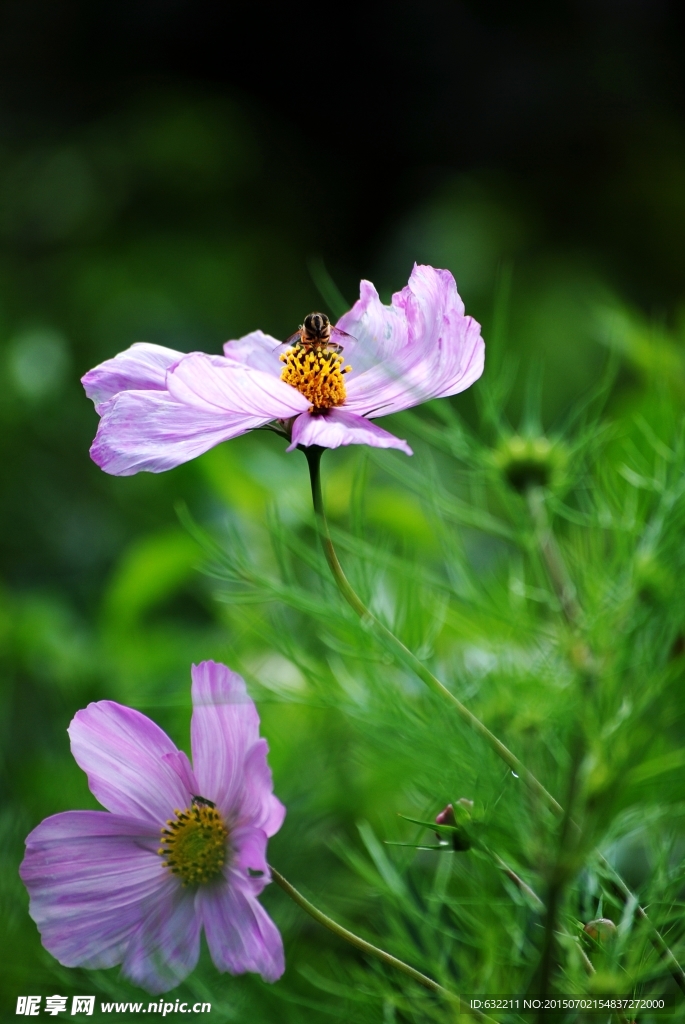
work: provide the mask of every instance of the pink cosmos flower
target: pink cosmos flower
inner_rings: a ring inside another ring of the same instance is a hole
[[[259,737],[259,716],[240,676],[209,660],[191,668],[193,711],[191,726],[193,765],[156,724],[139,712],[110,701],[95,702],[76,714],[69,729],[74,758],[87,774],[90,789],[108,811],[70,811],[47,818],[26,838],[27,851],[19,872],[30,894],[30,913],[40,931],[43,944],[65,967],[103,968],[122,964],[122,975],[154,994],[177,986],[197,965],[202,927],[216,968],[230,973],[257,972],[267,981],[276,981],[285,970],[281,935],[256,898],[271,879],[266,859],[266,842],[281,826],[286,810],[273,793],[265,740]]]
[[[344,343],[340,354],[336,343],[307,348],[298,339],[293,346],[257,331],[224,345],[224,355],[184,354],[154,344],[140,343],[89,371],[82,380],[102,419],[90,453],[93,459],[107,473],[124,476],[143,470],[161,473],[191,459],[219,443],[271,423],[291,441],[289,451],[300,445],[332,448],[356,443],[411,452],[406,442],[377,426],[372,419],[412,407],[429,399],[453,395],[466,389],[483,373],[484,345],[478,324],[466,315],[451,272],[415,265],[407,286],[393,296],[391,306],[384,306],[371,282],[361,281],[360,299],[336,326],[350,337],[333,336]]]

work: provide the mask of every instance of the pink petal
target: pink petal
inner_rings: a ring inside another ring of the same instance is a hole
[[[346,380],[347,394],[345,409],[369,416],[385,415],[411,407],[432,398],[456,394],[469,386],[483,373],[484,347],[478,323],[465,315],[453,276],[447,271],[425,266],[415,266],[407,286],[393,297],[391,307],[382,306],[373,286],[364,281],[360,301],[339,321],[342,328],[358,338],[358,343],[350,357],[354,368]]]
[[[270,870],[266,858],[267,835],[263,830],[247,826],[244,826],[231,830],[230,841],[233,853],[229,878],[232,872],[241,874],[243,881],[243,888],[247,887],[253,895],[258,896],[271,880]]]
[[[250,419],[251,425],[256,426],[274,419],[287,419],[308,408],[308,400],[294,388],[280,380],[280,376],[247,367],[227,358],[196,353],[185,357],[167,375],[167,388],[171,397],[188,405],[197,406],[200,410],[215,413],[238,413]]]
[[[122,962],[135,930],[169,882],[162,860],[155,851],[159,843],[159,829],[144,822],[99,811],[71,811],[47,818],[26,839],[26,854],[19,871],[31,897],[29,911],[40,932],[43,944],[63,965],[71,967],[106,968]]]
[[[364,444],[381,448],[396,448],[409,455],[413,454],[407,442],[398,438],[362,417],[344,408],[329,409],[325,415],[312,415],[307,413],[297,417],[292,426],[292,442],[287,450],[291,451],[299,444],[304,446],[319,445],[323,447],[332,448],[352,444]]]
[[[133,390],[165,390],[166,371],[175,363],[182,358],[185,354],[158,345],[147,343],[136,343],[127,350],[100,364],[85,374],[82,380],[87,396],[92,399],[98,412],[104,403],[122,391]]]
[[[162,761],[166,764],[170,765],[180,780],[185,790],[192,795],[199,795],[199,786],[188,757],[184,751],[174,750],[173,752],[167,753],[162,756]]]
[[[247,366],[255,368],[279,377],[283,368],[279,360],[279,354],[287,348],[285,344],[259,330],[257,330],[237,340],[229,341],[224,344],[224,354],[226,358]]]
[[[145,908],[143,919],[131,938],[122,965],[122,975],[138,985],[155,994],[165,992],[179,984],[197,965],[200,949],[201,917],[196,907],[196,893],[192,887],[184,888],[174,877],[167,874],[164,889]]]
[[[355,339],[355,343],[347,342],[344,346],[345,358],[353,365],[353,374],[358,374],[383,361],[392,359],[407,346],[408,338],[408,324],[403,312],[393,304],[389,306],[383,305],[375,288],[371,282],[362,279],[360,286],[360,298],[355,304],[335,325]]]
[[[253,702],[247,693],[244,680],[225,666],[210,660],[192,667],[192,689],[193,711],[191,723],[191,741],[194,771],[200,787],[199,795],[216,802],[229,824],[253,824],[253,821],[242,822],[240,813],[246,781],[245,772],[245,760],[248,752],[259,739],[259,717]]]
[[[442,339],[428,358],[418,349],[408,350],[394,363],[384,363],[351,380],[347,386],[346,408],[371,417],[386,415],[412,407],[434,398],[449,396],[463,391],[482,375],[484,363],[484,346],[478,324],[467,316],[459,326],[461,334],[455,346],[443,345]]]
[[[231,872],[230,880],[226,885],[212,889],[206,888],[198,892],[197,902],[201,913],[211,957],[218,970],[237,974],[249,971],[259,973],[265,981],[274,982],[283,974],[285,967],[282,939],[276,926],[258,901],[249,891],[243,892],[236,874]]]
[[[142,471],[158,473],[173,468],[198,456],[221,442],[240,435],[266,421],[265,417],[252,418],[239,414],[220,413],[209,405],[206,409],[186,405],[171,398],[167,392],[149,391],[131,391],[121,393],[102,407],[102,418],[90,452],[92,458],[101,469],[112,475],[127,476]]]
[[[72,752],[78,764],[87,774],[90,789],[103,806],[114,813],[129,816],[159,829],[167,819],[173,816],[175,810],[189,807],[191,796],[176,769],[174,762],[165,759],[164,755],[177,753],[174,744],[158,726],[141,713],[110,701],[92,703],[76,714],[69,728]]]
[[[244,762],[244,779],[240,802],[239,819],[263,831],[269,837],[273,835],[280,829],[286,814],[285,806],[273,794],[273,785],[272,774],[267,762],[268,746],[267,741],[261,737],[247,752]]]

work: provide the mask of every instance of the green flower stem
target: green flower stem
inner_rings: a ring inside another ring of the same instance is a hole
[[[640,920],[644,922],[650,932],[650,938],[654,946],[660,953],[674,980],[681,990],[685,993],[685,972],[676,957],[666,943],[661,934],[651,921],[645,910],[637,901],[634,895],[618,872],[611,866],[604,856],[600,855],[600,862],[612,879],[616,887],[626,901],[632,900],[635,904],[635,913]]]
[[[534,908],[539,912],[544,911],[544,903],[533,889],[495,852],[488,847],[481,843],[479,848],[490,857],[498,868],[502,871],[527,898]]]
[[[342,926],[321,911],[308,900],[270,864],[270,871],[273,879],[297,905],[319,923],[347,942],[353,945],[365,953],[400,971],[422,986],[437,994],[462,1012],[468,1012],[482,1022],[494,1022],[488,1017],[477,1010],[473,1010],[455,994],[446,989],[433,980],[392,955],[368,942]]]
[[[544,491],[539,485],[527,488],[526,495],[529,511],[534,524],[536,540],[540,549],[549,577],[567,623],[572,626],[576,626],[580,618],[580,607],[576,598],[576,591],[547,518]]]
[[[544,913],[545,905],[538,895],[500,856],[481,842],[478,847],[491,858],[495,864],[516,886],[527,898],[535,910]],[[571,939],[576,947],[586,972],[590,975],[596,973],[593,965],[582,946],[578,936],[572,936],[563,928],[560,933],[567,939]],[[619,1017],[623,1020],[623,1015],[619,1013]]]
[[[579,773],[582,759],[583,747],[582,738],[579,733],[573,744],[572,764],[566,797],[564,814],[558,836],[558,843],[554,866],[550,875],[546,901],[547,912],[544,924],[544,937],[539,968],[539,991],[543,997],[547,996],[556,962],[557,942],[557,920],[560,911],[564,888],[569,879],[569,859],[574,843],[579,839],[580,831],[573,820],[572,814],[579,787]],[[544,1024],[544,1011],[541,1010],[538,1017],[540,1024]]]
[[[324,449],[319,446],[300,447],[307,459],[310,475],[313,502],[324,552],[335,581],[342,595],[365,624],[369,626],[401,663],[408,667],[433,691],[449,703],[466,723],[485,740],[494,751],[558,817],[564,818],[564,809],[539,781],[499,739],[441,683],[403,643],[367,608],[351,586],[340,564],[331,539],[326,517],[321,485],[320,464]],[[535,525],[539,546],[554,589],[569,625],[576,625],[581,614],[573,585],[546,516],[543,492],[537,487],[528,493],[529,508]],[[646,912],[638,903],[636,913],[652,930],[652,941],[661,952],[677,984],[685,993],[685,972],[657,929],[652,924]],[[601,864],[611,875],[626,898],[636,899],[628,886],[603,855],[599,854]]]
[[[582,615],[581,608],[576,598],[576,593],[561,552],[548,520],[543,489],[539,487],[528,488],[526,497],[535,532],[535,537],[553,589],[559,601],[566,621],[573,630],[578,628]],[[652,943],[661,955],[677,985],[685,993],[685,971],[624,880],[600,852],[599,861],[610,876],[626,901],[631,900],[636,904],[635,912],[650,930]],[[592,660],[590,653],[582,649],[579,666],[587,677],[588,663]]]
[[[486,741],[495,752],[528,787],[539,798],[559,817],[563,817],[563,808],[539,781],[497,737],[429,671],[427,667],[367,608],[350,584],[340,564],[332,542],[326,518],[321,486],[320,463],[324,449],[318,446],[301,447],[307,459],[311,481],[312,495],[324,552],[335,581],[342,595],[365,624],[369,626],[400,662],[411,670],[435,693],[450,704],[467,724]]]

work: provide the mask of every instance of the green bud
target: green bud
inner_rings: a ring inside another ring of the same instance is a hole
[[[436,817],[436,824],[450,828],[449,838],[454,850],[461,852],[467,851],[473,845],[462,822],[470,820],[474,804],[471,800],[461,798],[456,802],[457,812],[452,804],[448,804]],[[444,837],[440,833],[436,833],[440,839]]]
[[[534,486],[554,487],[558,485],[568,461],[568,456],[565,448],[559,441],[550,441],[546,436],[530,437],[523,437],[519,435],[512,435],[501,440],[499,445],[492,453],[493,463],[513,488],[521,493]]]
[[[643,550],[636,554],[634,562],[634,578],[636,590],[641,600],[650,603],[664,604],[671,600],[675,587],[674,579],[670,571],[651,551]]]
[[[585,924],[584,930],[590,937],[598,942],[605,942],[614,938],[617,933],[617,928],[614,922],[606,918],[600,918],[591,921]]]

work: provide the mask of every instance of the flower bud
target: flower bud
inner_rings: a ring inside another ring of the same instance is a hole
[[[616,936],[617,930],[616,925],[610,919],[604,918],[599,918],[586,923],[584,927],[584,932],[597,942],[608,941],[612,939]]]
[[[450,802],[436,817],[435,820],[437,824],[453,826],[457,825],[456,819],[453,806]]]
[[[495,465],[514,489],[522,493],[530,487],[539,486],[549,487],[557,485],[568,460],[566,451],[560,442],[554,442],[543,436],[533,437],[523,437],[519,435],[513,435],[502,439],[497,449],[493,451],[492,458]]]
[[[636,555],[633,568],[635,588],[638,596],[643,602],[650,604],[667,604],[671,599],[676,588],[674,578],[670,570],[651,550],[641,550]]]
[[[454,850],[462,852],[471,848],[471,841],[466,830],[458,820],[453,806],[450,802],[435,818],[436,824],[450,827],[449,839]],[[461,797],[456,803],[461,812],[459,816],[462,820],[471,818],[471,812],[474,806],[473,801]],[[447,835],[443,832],[436,833],[438,839],[444,840]]]

